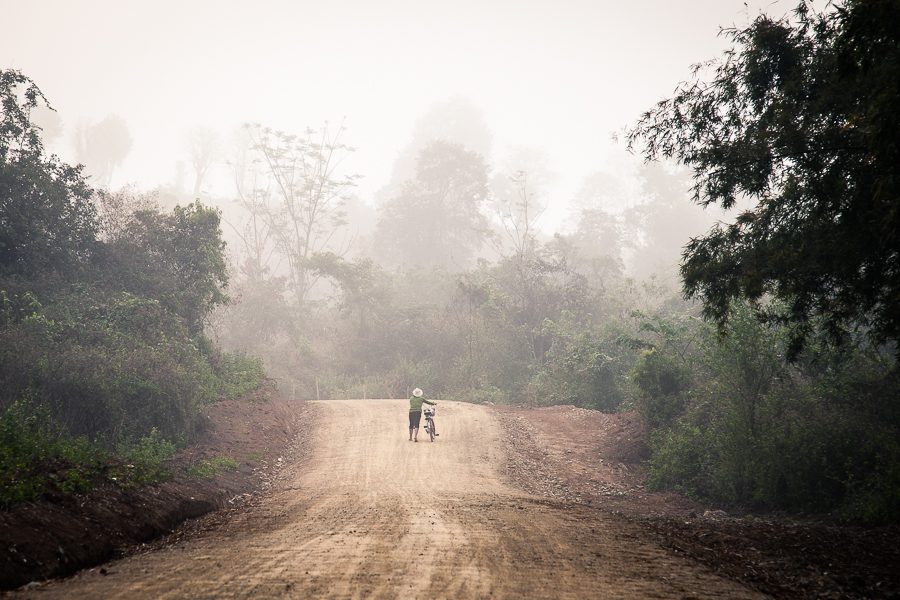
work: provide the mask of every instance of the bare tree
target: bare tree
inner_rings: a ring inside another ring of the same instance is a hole
[[[492,182],[493,198],[497,216],[508,240],[512,245],[516,256],[521,259],[531,255],[535,248],[535,228],[546,209],[545,187],[552,177],[544,165],[545,160],[540,152],[520,148],[507,162],[507,166],[495,176]]]
[[[187,144],[194,176],[193,198],[198,197],[204,180],[215,160],[218,150],[218,134],[213,130],[202,126],[189,131],[187,135]]]
[[[341,162],[353,148],[340,142],[345,129],[342,125],[333,131],[326,123],[320,130],[308,129],[301,136],[284,133],[256,124],[246,126],[254,153],[260,158],[264,175],[263,185],[256,188],[270,190],[273,205],[259,213],[265,215],[267,224],[279,250],[288,263],[291,287],[299,308],[305,306],[309,292],[317,278],[315,269],[311,268],[310,261],[314,255],[329,249],[334,234],[344,222],[343,206],[360,176],[341,174]]]

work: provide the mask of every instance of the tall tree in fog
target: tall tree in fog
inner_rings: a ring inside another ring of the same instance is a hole
[[[241,222],[225,220],[240,241],[241,270],[248,282],[259,283],[279,266],[274,260],[277,248],[274,244],[271,188],[265,183],[269,180],[256,166],[251,148],[244,144],[240,144],[231,163],[234,179],[236,196],[235,202],[241,209]]]
[[[118,116],[110,115],[98,123],[80,126],[76,132],[76,149],[77,159],[80,163],[85,164],[89,173],[94,176],[96,184],[100,187],[109,187],[114,172],[124,161],[132,148],[133,140],[126,122]]]
[[[435,266],[458,271],[466,267],[474,253],[484,241],[488,231],[488,222],[481,209],[488,197],[487,167],[482,157],[460,145],[437,140],[425,147],[419,155],[414,178],[406,182],[400,193],[382,206],[378,226],[377,239],[390,259],[398,264]]]
[[[641,144],[646,158],[673,157],[693,169],[695,199],[703,205],[718,204],[728,209],[744,195],[757,201],[755,207],[742,213],[732,225],[716,227],[688,244],[681,269],[687,294],[703,300],[706,315],[724,325],[735,299],[745,297],[757,303],[769,295],[784,301],[785,309],[760,310],[760,316],[793,325],[796,352],[819,318],[837,340],[847,328],[861,326],[880,340],[900,340],[900,179],[897,175],[900,158],[900,28],[900,3],[893,0],[848,0],[817,14],[805,1],[796,10],[794,19],[759,16],[748,28],[726,32],[735,46],[708,71],[696,70],[694,80],[681,85],[674,95],[645,114],[628,136],[631,147]]]
[[[203,127],[197,127],[187,133],[187,147],[191,161],[191,165],[194,175],[193,198],[198,197],[207,174],[215,160],[218,147],[218,135],[214,130]]]
[[[568,234],[556,234],[553,242],[572,267],[586,276],[591,283],[601,289],[607,288],[612,281],[621,277],[624,269],[623,252],[626,243],[620,209],[628,204],[625,190],[618,178],[603,172],[596,172],[584,180],[573,199],[572,232]]]
[[[558,246],[558,250],[572,267],[587,277],[589,282],[600,289],[608,288],[612,282],[622,277],[624,268],[622,253],[623,242],[622,225],[617,217],[598,208],[586,208],[581,211],[574,231],[567,235],[558,234],[553,242]]]
[[[410,141],[399,153],[394,162],[391,178],[387,185],[377,193],[377,198],[383,203],[400,194],[406,182],[414,178],[419,154],[430,144],[436,141],[444,141],[460,145],[482,156],[486,161],[490,159],[492,151],[492,134],[480,109],[464,98],[456,97],[433,105],[416,121]]]
[[[546,160],[542,153],[529,149],[519,149],[506,161],[505,165],[491,180],[492,196],[495,212],[505,235],[504,241],[512,245],[513,253],[521,259],[534,251],[536,240],[536,226],[547,207],[546,187],[553,177],[546,169]]]
[[[640,200],[624,213],[625,226],[629,232],[632,255],[630,263],[630,274],[642,279],[654,276],[668,284],[676,280],[681,254],[691,238],[702,234],[712,226],[717,215],[712,211],[705,212],[690,201],[691,180],[688,173],[682,170],[671,170],[659,163],[649,163],[641,166],[638,175]]]
[[[258,154],[264,167],[265,181],[256,186],[258,190],[269,189],[275,199],[265,214],[278,248],[288,264],[291,285],[298,307],[305,306],[309,292],[317,278],[315,270],[310,268],[310,261],[315,254],[327,250],[337,229],[344,221],[343,205],[359,176],[340,172],[342,159],[354,149],[340,141],[345,130],[343,126],[331,130],[327,124],[318,130],[308,129],[301,135],[290,134],[257,125],[250,125],[247,129],[253,143],[252,148]]]

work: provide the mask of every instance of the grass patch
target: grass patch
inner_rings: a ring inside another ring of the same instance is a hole
[[[239,467],[239,462],[232,458],[223,456],[216,456],[210,459],[205,459],[191,465],[187,469],[187,474],[192,477],[196,478],[211,479],[220,473],[227,471],[236,471]]]
[[[114,476],[117,481],[126,484],[141,484],[159,482],[170,478],[172,474],[170,470],[165,466],[165,462],[172,458],[175,454],[177,449],[176,444],[164,438],[156,428],[152,428],[148,435],[144,436],[134,443],[120,445],[118,449],[118,456],[126,462],[123,467],[117,468]]]
[[[258,463],[262,461],[264,457],[263,453],[258,451],[254,451],[247,454],[245,458],[245,462],[252,463]]]

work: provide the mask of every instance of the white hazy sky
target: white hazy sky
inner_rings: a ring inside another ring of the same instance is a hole
[[[408,143],[415,121],[432,104],[460,95],[481,109],[494,134],[495,159],[514,146],[538,147],[546,153],[558,177],[554,194],[556,220],[583,178],[598,169],[616,170],[628,163],[609,138],[689,76],[690,65],[719,55],[726,41],[717,36],[720,26],[745,25],[762,11],[779,16],[791,10],[797,1],[685,0],[455,0],[451,3],[426,0],[145,0],[0,0],[0,17],[7,25],[0,40],[0,68],[17,68],[37,82],[60,115],[69,137],[80,120],[97,121],[112,113],[125,119],[136,142],[112,184],[134,182],[145,189],[173,181],[176,161],[186,159],[186,131],[199,125],[219,130],[225,137],[243,122],[256,121],[293,132],[346,118],[347,142],[358,148],[349,168],[364,176],[358,192],[365,201],[387,182],[395,155]],[[71,160],[70,141],[54,149]]]

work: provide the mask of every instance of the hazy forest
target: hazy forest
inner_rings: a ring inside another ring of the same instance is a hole
[[[685,73],[673,95],[624,124],[619,143],[644,160],[630,189],[621,189],[602,169],[585,177],[568,220],[554,233],[541,226],[551,195],[540,149],[524,150],[500,164],[491,164],[492,128],[475,105],[455,97],[420,115],[411,142],[396,155],[391,181],[372,198],[359,198],[356,185],[365,174],[346,170],[353,132],[339,122],[311,123],[305,131],[282,131],[254,122],[233,131],[194,130],[189,139],[192,160],[181,186],[109,188],[109,177],[131,146],[127,123],[110,119],[83,128],[80,164],[68,164],[44,149],[63,119],[27,72],[0,69],[0,505],[6,507],[44,495],[84,491],[108,472],[110,457],[127,457],[114,470],[122,481],[152,481],[165,475],[158,465],[194,436],[201,407],[273,384],[285,399],[406,398],[418,386],[432,398],[530,406],[567,404],[609,412],[638,411],[648,428],[650,484],[726,506],[837,515],[852,522],[883,523],[900,519],[900,376],[897,365],[900,328],[900,47],[890,19],[879,16],[896,3],[850,0],[816,13],[805,4],[787,17],[759,17],[746,27],[726,31],[732,50]],[[231,177],[230,194],[212,195],[202,191],[213,163]],[[66,465],[49,478],[47,465]]]

